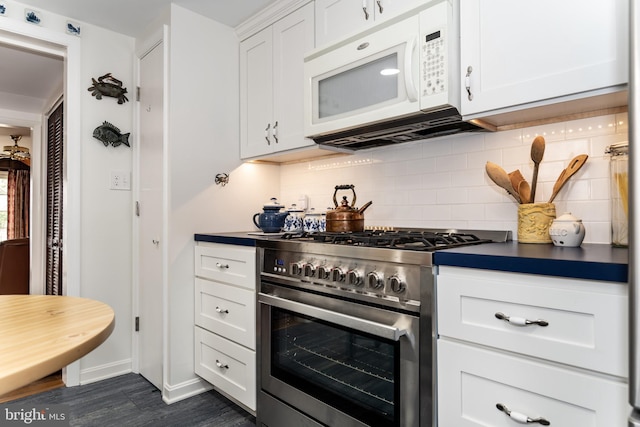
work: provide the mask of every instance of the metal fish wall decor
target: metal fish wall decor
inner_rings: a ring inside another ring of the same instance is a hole
[[[104,96],[112,97],[118,99],[118,104],[122,104],[129,99],[124,95],[127,93],[127,89],[122,86],[122,82],[111,75],[111,73],[107,73],[96,80],[92,77],[92,85],[87,90],[92,92],[92,96],[95,96],[99,101]]]
[[[116,147],[122,144],[127,145],[125,146],[130,147],[130,144],[128,140],[130,133],[122,134],[120,130],[117,127],[106,121],[104,121],[102,125],[98,126],[93,133],[93,137],[101,141],[106,147],[110,144],[114,147]]]

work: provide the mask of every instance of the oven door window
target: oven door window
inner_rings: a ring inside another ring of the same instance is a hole
[[[369,425],[384,426],[399,426],[399,411],[397,411],[399,400],[399,343],[370,335],[278,308],[272,306],[271,351],[271,375]]]

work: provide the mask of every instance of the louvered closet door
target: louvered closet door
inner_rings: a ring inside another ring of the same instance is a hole
[[[62,240],[63,176],[63,106],[61,103],[48,118],[47,155],[47,244],[46,267],[46,294],[51,295],[62,295],[62,262],[63,252]]]

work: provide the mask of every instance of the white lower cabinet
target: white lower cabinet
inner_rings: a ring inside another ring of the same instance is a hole
[[[552,426],[590,426],[597,427],[624,426],[629,412],[627,401],[627,284],[510,273],[440,266],[437,279],[438,343],[437,347],[438,385],[438,426],[443,427],[492,426],[511,426],[545,420]]]
[[[519,426],[518,419],[545,419],[553,426],[600,426],[605,427],[624,426],[629,412],[627,405],[627,385],[620,380],[609,379],[583,372],[564,368],[531,359],[476,346],[441,339],[438,344],[438,418],[440,427],[499,426]],[[497,407],[502,407],[511,412],[511,417]]]
[[[195,333],[196,351],[196,373],[212,384],[218,389],[253,411],[256,409],[256,352],[197,326]]]
[[[256,255],[255,248],[234,245],[207,243],[197,243],[195,250],[195,373],[213,385],[216,389],[255,414],[257,390],[256,383]]]

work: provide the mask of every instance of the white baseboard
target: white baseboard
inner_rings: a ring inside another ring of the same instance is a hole
[[[80,385],[88,384],[132,372],[132,359],[127,359],[125,360],[119,361],[86,369],[80,370]]]
[[[174,385],[164,384],[162,396],[164,403],[171,404],[202,393],[212,389],[212,385],[205,381],[197,377],[190,380]]]

